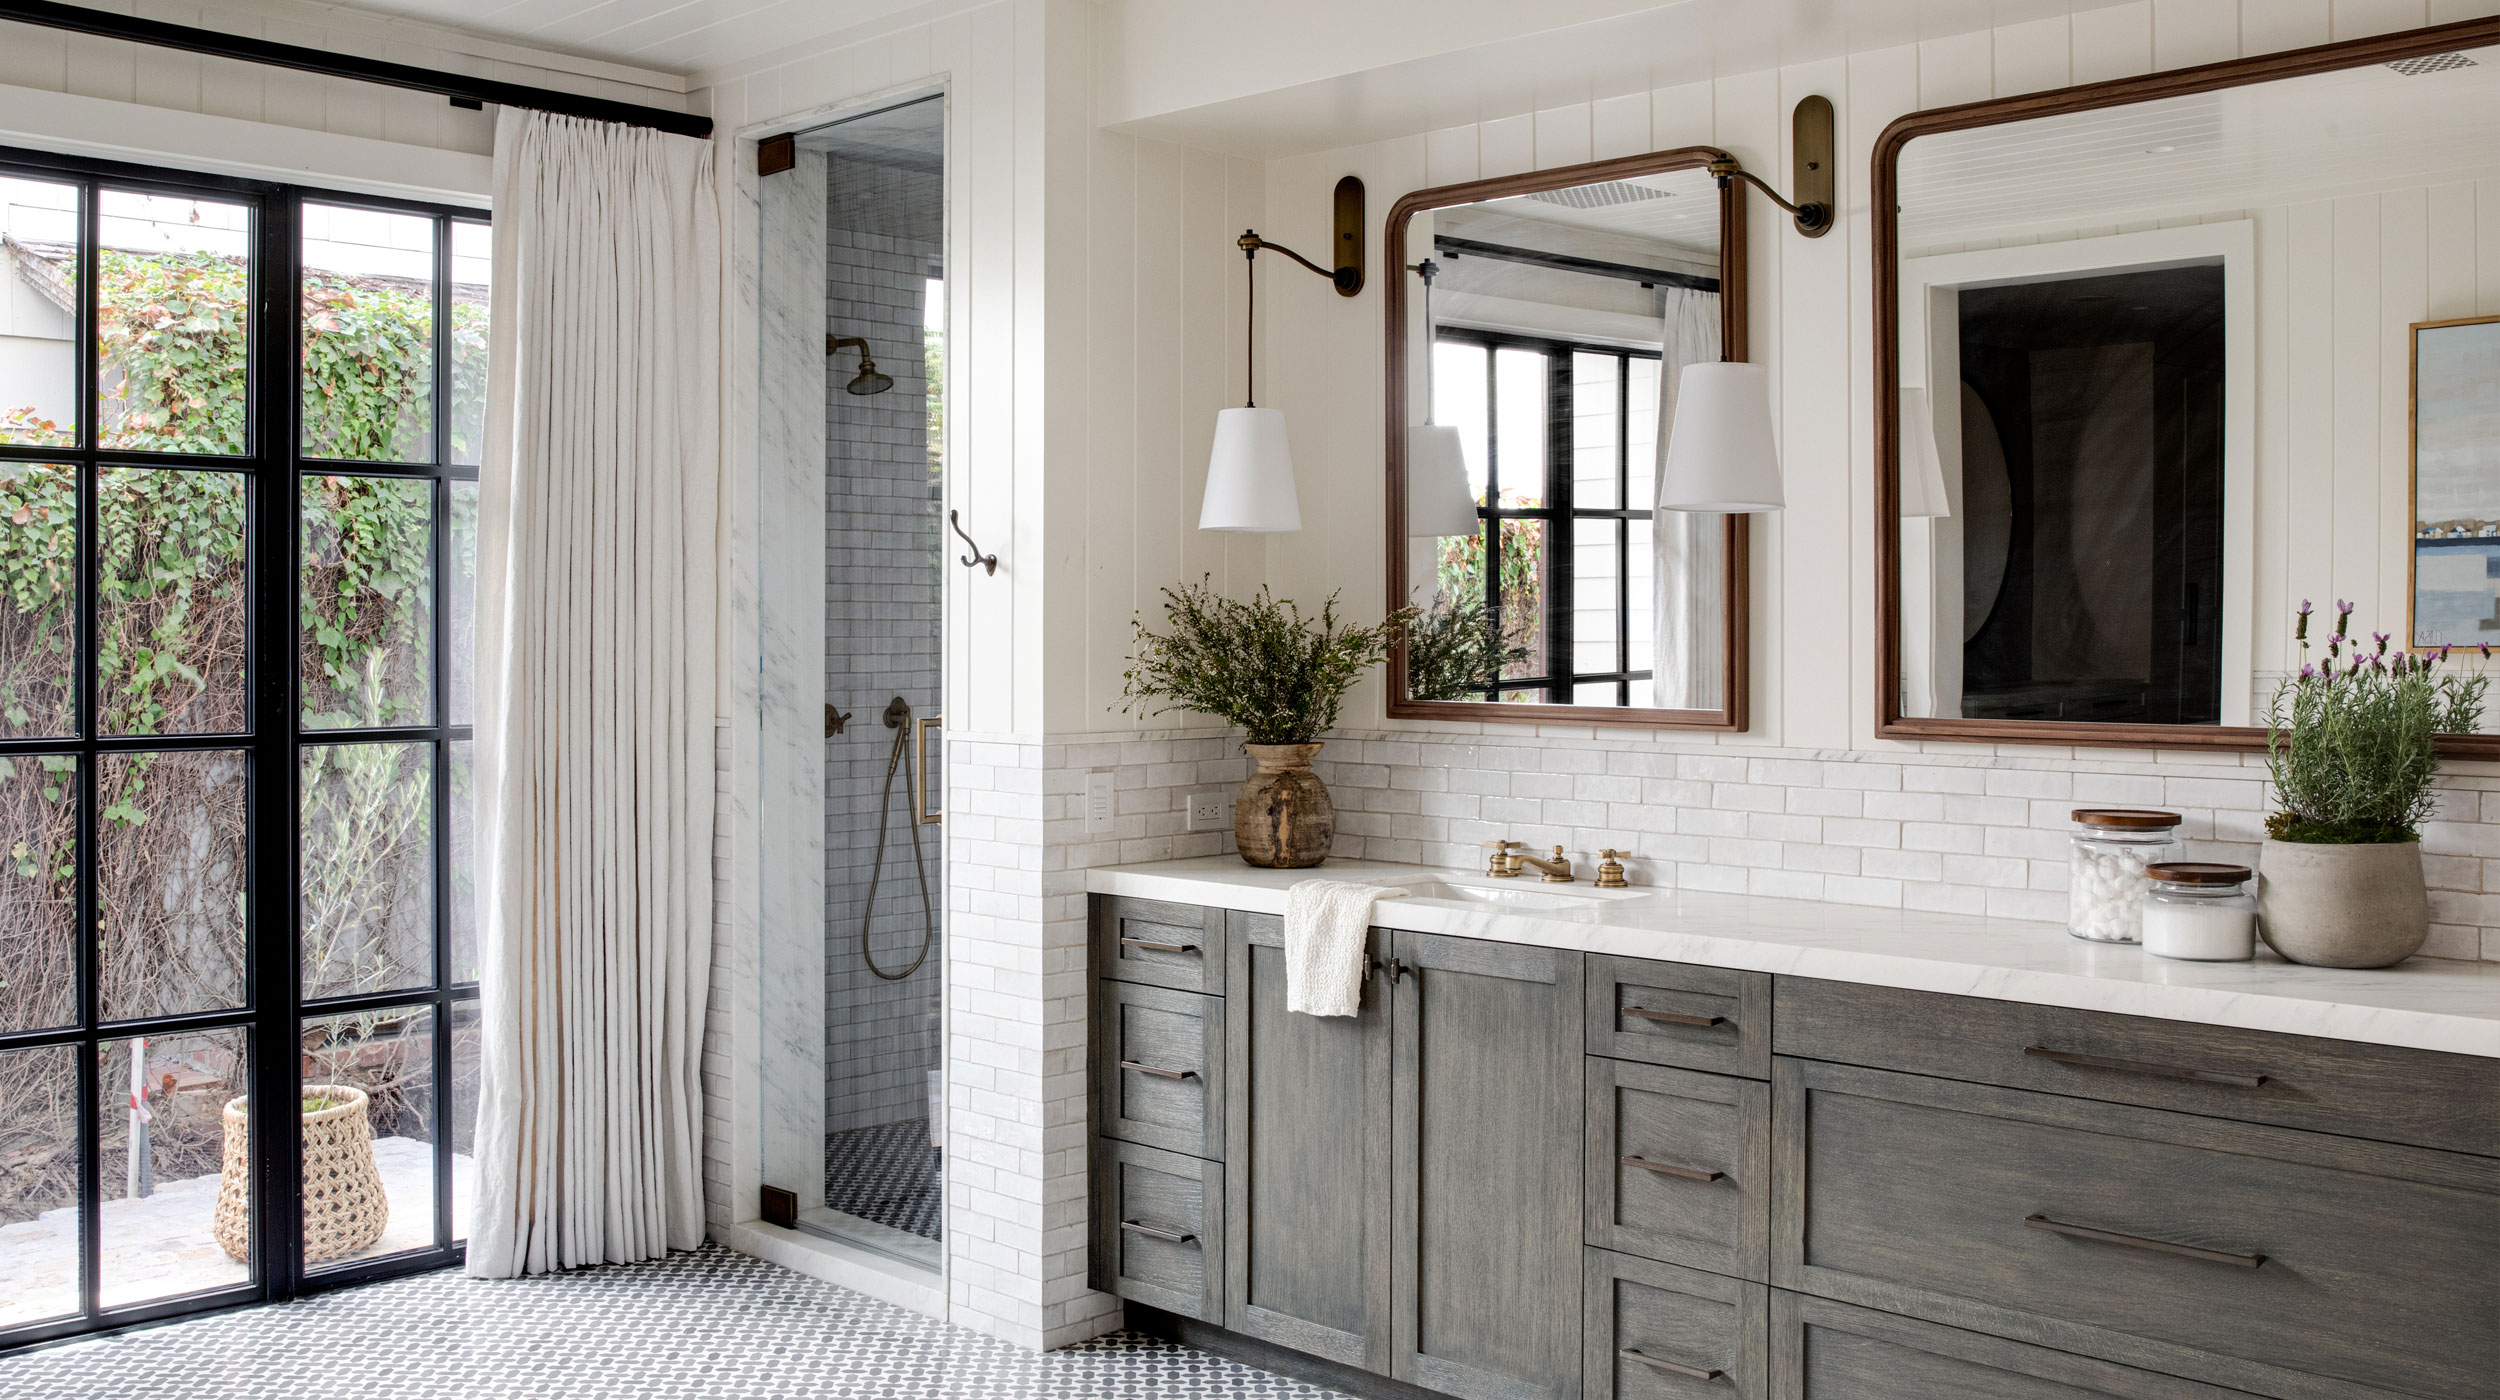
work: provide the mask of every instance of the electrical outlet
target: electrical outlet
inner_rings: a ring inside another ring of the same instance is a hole
[[[1084,833],[1088,836],[1108,837],[1115,834],[1116,799],[1113,774],[1108,771],[1093,771],[1087,775],[1084,809]]]
[[[1231,793],[1219,788],[1195,791],[1188,795],[1186,829],[1194,831],[1224,829],[1231,825]]]

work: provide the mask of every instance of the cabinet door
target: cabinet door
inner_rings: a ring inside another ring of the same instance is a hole
[[[1581,954],[1574,952],[1402,932],[1392,942],[1398,966],[1392,1023],[1395,1144],[1393,1280],[1393,1375],[1464,1400],[1577,1400],[1582,1342],[1581,1173],[1584,998]]]
[[[1367,981],[1358,1017],[1316,1017],[1287,1011],[1281,919],[1237,912],[1231,916],[1227,978],[1228,1150],[1235,1167],[1227,1200],[1226,1327],[1295,1350],[1385,1374],[1389,1371],[1390,985],[1382,977]]]
[[[2243,1393],[1774,1289],[1771,1295],[1772,1400],[2246,1400]]]

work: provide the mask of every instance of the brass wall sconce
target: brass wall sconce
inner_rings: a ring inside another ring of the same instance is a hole
[[[1835,121],[1833,107],[1827,98],[1814,94],[1799,100],[1792,114],[1792,187],[1798,196],[1795,203],[1783,197],[1762,179],[1743,169],[1732,156],[1722,155],[1706,167],[1724,186],[1731,177],[1753,185],[1778,206],[1792,214],[1799,234],[1817,239],[1830,230],[1834,222],[1836,195]]]

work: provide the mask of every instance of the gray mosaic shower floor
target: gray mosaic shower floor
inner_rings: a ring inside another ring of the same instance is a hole
[[[1128,1332],[1050,1354],[1033,1354],[713,1246],[660,1261],[509,1281],[483,1281],[447,1271],[0,1358],[0,1394],[15,1400],[476,1400],[830,1400],[834,1397],[945,1397],[949,1400],[1335,1400],[1338,1394]]]
[[[942,1152],[930,1144],[928,1119],[921,1117],[881,1126],[829,1133],[826,1146],[826,1205],[833,1209],[932,1240],[942,1238]]]

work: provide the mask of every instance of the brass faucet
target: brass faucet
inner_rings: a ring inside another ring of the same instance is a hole
[[[1523,843],[1501,840],[1484,842],[1487,849],[1491,852],[1485,874],[1495,878],[1515,878],[1521,873],[1513,852],[1524,849]]]
[[[1597,874],[1596,887],[1602,889],[1617,889],[1628,888],[1624,867],[1620,863],[1622,859],[1631,856],[1631,852],[1612,849],[1601,849],[1598,853],[1601,860]]]
[[[1543,872],[1543,883],[1569,883],[1574,881],[1571,863],[1565,856],[1563,847],[1557,844],[1553,849],[1553,859],[1548,859],[1514,853],[1507,858],[1512,875],[1519,874],[1522,864]]]

